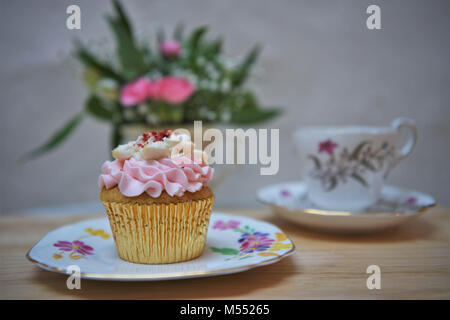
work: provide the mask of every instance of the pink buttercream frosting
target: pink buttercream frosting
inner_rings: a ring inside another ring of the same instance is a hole
[[[133,197],[138,196],[145,192],[150,196],[154,198],[159,197],[164,189],[171,196],[182,196],[186,191],[193,192],[199,191],[203,186],[207,186],[212,179],[214,174],[214,169],[205,163],[199,164],[195,163],[187,158],[175,161],[169,158],[164,158],[157,160],[138,160],[132,157],[125,160],[106,161],[102,166],[102,174],[99,176],[98,183],[101,188],[110,189],[117,186],[122,194],[128,197]]]

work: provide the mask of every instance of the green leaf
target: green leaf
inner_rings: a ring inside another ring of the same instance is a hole
[[[241,94],[238,94],[232,97],[230,102],[231,108],[231,122],[238,124],[246,124],[263,122],[270,119],[275,117],[281,113],[281,110],[277,108],[268,109],[264,109],[260,108],[257,100],[253,93],[248,91]]]
[[[254,64],[258,58],[259,55],[261,51],[261,49],[259,46],[255,46],[246,57],[242,63],[238,66],[236,71],[234,72],[233,72],[231,81],[233,87],[237,87],[243,84],[246,80],[249,74],[251,68]]]
[[[119,1],[115,0],[113,0],[113,5],[117,15],[118,19],[123,27],[125,31],[131,38],[133,35],[132,28],[128,18],[121,5]]]
[[[231,248],[219,248],[211,247],[212,251],[215,252],[220,253],[224,255],[235,255],[239,254],[239,250]]]
[[[231,123],[242,124],[248,124],[264,122],[277,116],[281,113],[281,109],[270,109],[248,108],[245,108],[232,112],[231,119]]]
[[[365,145],[369,143],[369,141],[363,141],[356,147],[350,156],[350,159],[356,159],[358,158],[360,153],[364,147]]]
[[[327,191],[331,191],[332,190],[337,186],[338,182],[337,178],[335,177],[331,177],[330,182],[330,184],[328,188],[327,187]]]
[[[316,156],[312,155],[308,155],[308,158],[311,159],[314,163],[316,169],[320,169],[321,168],[321,164],[320,159],[319,160]]]
[[[44,144],[37,148],[29,152],[22,156],[19,160],[24,161],[37,157],[53,149],[67,139],[68,137],[79,124],[83,118],[83,114],[81,113],[71,119],[61,128],[54,133]]]
[[[376,171],[378,170],[371,164],[368,161],[364,160],[361,162],[361,166],[362,165],[368,169],[375,172]]]
[[[84,74],[83,77],[85,82],[90,89],[95,89],[95,88],[101,77],[100,76],[99,72],[95,69],[91,67],[89,67],[84,70]]]
[[[92,115],[100,119],[109,121],[112,120],[113,116],[113,112],[108,108],[106,106],[99,98],[95,96],[91,96],[86,102],[85,107],[87,112]]]
[[[354,179],[363,185],[363,186],[368,187],[368,185],[364,178],[359,175],[360,174],[354,173],[350,176]]]
[[[215,40],[208,45],[205,52],[205,56],[211,59],[222,51],[223,39],[221,38],[219,38]]]
[[[139,49],[136,43],[127,19],[118,12],[117,17],[107,16],[107,20],[109,23],[117,42],[117,54],[123,71],[126,75],[127,80],[131,80],[146,72],[146,66],[144,58],[144,51]]]
[[[190,50],[190,56],[191,58],[195,57],[198,48],[202,38],[205,34],[207,32],[208,28],[207,26],[201,26],[194,30],[191,35],[188,41],[188,45]]]
[[[88,49],[84,47],[80,41],[76,41],[75,44],[76,48],[75,52],[75,56],[83,63],[87,66],[95,70],[105,77],[114,79],[120,82],[123,81],[122,77],[114,71],[113,67],[106,63],[101,62],[98,58],[93,55]]]
[[[163,29],[161,28],[160,27],[157,31],[156,35],[158,44],[161,44],[165,39],[165,33]]]
[[[174,39],[181,42],[183,38],[183,36],[184,26],[182,22],[178,22],[175,27],[173,35]]]

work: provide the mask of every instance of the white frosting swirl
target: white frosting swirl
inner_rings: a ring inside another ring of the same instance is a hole
[[[205,152],[195,148],[194,144],[191,140],[189,135],[175,131],[169,130],[165,130],[160,132],[145,133],[138,137],[136,141],[132,141],[117,147],[112,151],[113,157],[118,160],[127,160],[134,157],[137,160],[157,160],[165,158],[172,158],[172,160],[177,161],[177,159],[186,158],[192,159],[196,163],[207,163],[208,158]]]

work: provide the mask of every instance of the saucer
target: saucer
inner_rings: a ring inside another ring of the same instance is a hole
[[[419,216],[427,209],[435,205],[435,201],[433,197],[424,193],[392,186],[384,186],[381,193],[381,199],[374,205],[361,212],[339,211],[326,210],[319,208],[310,202],[307,196],[307,185],[303,182],[287,182],[262,188],[257,192],[257,197],[259,201],[271,207],[276,214],[292,222],[306,227],[338,232],[356,233],[376,231],[397,226]]]
[[[129,281],[159,280],[178,279],[222,275],[244,271],[277,262],[295,252],[294,244],[280,229],[269,223],[241,216],[213,212],[210,221],[205,249],[202,255],[195,259],[180,263],[151,265],[131,263],[121,259],[117,254],[108,219],[106,218],[86,220],[58,228],[45,235],[26,255],[29,260],[45,270],[61,273],[67,273],[69,266],[77,265],[80,269],[80,276],[87,279]]]

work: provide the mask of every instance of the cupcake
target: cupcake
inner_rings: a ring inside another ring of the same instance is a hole
[[[214,196],[208,185],[213,177],[214,171],[207,163],[207,158],[204,152],[195,149],[189,135],[169,130],[158,132],[145,133],[136,140],[117,147],[112,153],[115,160],[105,162],[102,166],[102,173],[99,177],[100,197],[108,216],[118,255],[124,260],[136,263],[151,264],[172,263],[190,260],[199,256],[203,252],[211,212],[214,201]]]

